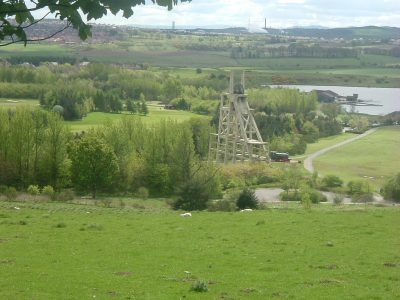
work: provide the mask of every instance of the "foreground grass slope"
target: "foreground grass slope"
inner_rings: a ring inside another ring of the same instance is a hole
[[[308,212],[298,208],[273,209],[247,213],[194,213],[192,218],[182,218],[175,212],[163,209],[153,210],[142,210],[106,208],[91,206],[55,203],[38,204],[2,202],[0,206],[0,299],[7,299],[248,299],[398,299],[400,295],[399,275],[400,261],[399,249],[400,239],[396,230],[400,225],[400,208],[341,208],[321,207]],[[209,291],[205,293],[190,292],[190,287],[197,279],[208,282]]]
[[[323,174],[336,174],[346,181],[357,179],[366,179],[370,182],[372,186],[381,187],[388,177],[395,175],[400,169],[400,161],[397,156],[400,152],[400,126],[393,126],[391,127],[384,127],[379,129],[375,132],[359,140],[333,150],[317,158],[314,162],[314,166],[317,171]]]

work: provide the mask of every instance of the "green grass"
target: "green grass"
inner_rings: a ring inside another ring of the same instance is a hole
[[[120,120],[124,117],[129,117],[136,118],[139,116],[136,114],[132,115],[125,112],[123,113],[113,113],[93,112],[88,114],[89,115],[82,120],[76,121],[66,121],[65,123],[69,126],[72,131],[78,131],[87,130],[94,126],[98,126],[110,121],[116,121]],[[173,110],[166,110],[162,107],[158,106],[152,106],[148,105],[149,113],[147,116],[140,116],[143,122],[147,123],[151,123],[156,122],[163,119],[170,119],[182,122],[194,117],[203,118],[210,118],[207,116],[200,115],[185,111]]]
[[[348,133],[342,133],[342,134],[320,138],[319,138],[317,142],[309,144],[307,144],[306,152],[304,154],[291,157],[292,159],[299,160],[305,159],[305,157],[313,153],[322,149],[336,144],[346,140],[350,138],[354,137],[354,134]]]
[[[230,57],[229,51],[205,51],[183,50],[178,47],[179,43],[188,43],[185,37],[177,37],[177,39],[159,39],[159,37],[151,37],[141,36],[131,39],[102,44],[86,44],[62,45],[45,43],[37,44],[29,44],[26,48],[21,45],[12,45],[0,50],[0,58],[14,56],[47,56],[51,57],[64,56],[73,56],[79,59],[105,63],[135,64],[146,63],[153,67],[160,68],[177,68],[176,73],[187,78],[194,78],[198,76],[193,70],[198,67],[206,68],[244,69],[255,72],[257,76],[261,76],[259,84],[272,84],[271,75],[282,75],[291,77],[289,82],[299,84],[391,87],[400,87],[400,72],[396,69],[386,67],[400,64],[400,58],[380,55],[363,55],[358,58],[309,58],[295,57],[235,59]],[[205,71],[209,73],[212,69]]]
[[[321,138],[316,142],[311,144],[307,144],[307,148],[305,154],[306,155],[312,154],[313,153],[324,148],[334,145],[350,138],[354,137],[356,135],[349,133],[343,133],[341,134],[327,137]]]
[[[378,129],[377,131],[361,139],[333,150],[317,158],[314,162],[314,166],[317,171],[323,174],[335,174],[347,182],[351,180],[360,179],[365,179],[373,186],[378,188],[382,186],[389,176],[393,176],[400,171],[400,161],[399,157],[400,149],[400,126],[395,127],[386,127]]]
[[[0,108],[8,108],[12,107],[28,105],[29,106],[39,106],[39,101],[34,99],[20,99],[4,98],[0,98]]]
[[[154,211],[110,208],[58,203],[0,202],[0,299],[232,299],[396,299],[400,298],[399,271],[400,266],[399,239],[396,229],[400,227],[399,208],[336,208],[321,206],[309,212],[297,208],[275,209],[246,213],[194,213],[192,218],[182,218],[175,212],[167,210]],[[192,284],[199,280],[206,281],[209,290],[203,294],[190,291]]]
[[[26,47],[22,44],[12,44],[5,47],[0,51],[0,57],[21,56],[25,56],[23,55],[30,56],[64,56],[73,55],[68,47],[62,45],[45,43],[32,43]]]

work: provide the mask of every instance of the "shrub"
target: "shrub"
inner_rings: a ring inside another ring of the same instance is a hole
[[[312,209],[311,208],[311,203],[312,205],[310,194],[307,192],[306,192],[302,194],[301,198],[301,202],[304,208],[308,210]]]
[[[191,291],[198,292],[207,292],[208,290],[208,286],[207,282],[203,281],[197,281],[193,283],[190,289]]]
[[[343,184],[343,182],[338,176],[334,175],[328,175],[322,179],[322,182],[323,186],[328,187],[341,187]]]
[[[209,193],[207,187],[203,183],[198,180],[190,180],[181,186],[178,191],[178,197],[173,204],[173,209],[192,210],[202,210],[206,209],[209,199]]]
[[[389,179],[385,185],[384,184],[383,192],[384,198],[388,200],[392,200],[396,202],[400,202],[400,173],[398,173],[398,174]]]
[[[356,194],[352,197],[352,201],[358,203],[364,203],[373,202],[374,200],[373,193],[363,193],[361,194]]]
[[[42,194],[48,196],[53,200],[55,200],[55,192],[52,186],[48,185],[44,187],[42,191]]]
[[[370,190],[369,183],[361,180],[355,180],[353,181],[349,181],[347,185],[349,194],[352,195],[359,195],[364,193],[368,193]]]
[[[335,194],[334,199],[333,197],[333,202],[335,205],[339,205],[343,203],[344,197],[342,194]]]
[[[327,202],[327,200],[326,196],[319,192],[320,191],[314,190],[310,190],[309,193],[310,199],[313,204],[317,204],[321,202]]]
[[[149,192],[147,188],[145,187],[139,187],[137,191],[137,197],[141,198],[146,199],[149,197]]]
[[[254,190],[248,189],[250,188],[245,188],[240,194],[236,204],[239,209],[244,209],[248,208],[250,209],[254,209],[258,208],[258,199],[255,194]]]
[[[301,201],[301,194],[297,192],[287,192],[283,191],[279,196],[282,201]]]
[[[17,196],[17,190],[13,187],[8,187],[5,193],[6,198],[11,201],[11,200],[15,200]]]
[[[28,190],[27,188],[27,192],[31,195],[35,196],[40,194],[40,190],[38,186],[36,185],[29,185]]]
[[[219,200],[215,200],[209,203],[208,206],[208,210],[211,211],[227,211],[225,212],[234,211],[237,209],[236,203],[234,200],[230,199],[223,199]]]

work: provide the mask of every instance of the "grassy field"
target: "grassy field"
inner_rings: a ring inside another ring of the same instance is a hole
[[[182,218],[175,212],[167,210],[148,210],[105,208],[81,205],[54,203],[38,203],[0,202],[0,299],[281,299],[398,299],[400,295],[399,275],[400,261],[399,253],[400,239],[395,229],[400,227],[400,208],[344,208],[320,207],[308,212],[298,208],[272,209],[248,213],[194,213],[192,218]],[[203,293],[190,291],[191,285],[200,279],[208,284],[208,291]]]
[[[180,37],[176,40],[160,39],[143,36],[134,39],[121,42],[89,45],[85,44],[63,45],[45,43],[39,44],[30,44],[26,48],[20,45],[12,45],[0,51],[0,58],[5,58],[13,56],[47,56],[51,57],[64,56],[75,57],[79,59],[107,63],[134,64],[147,63],[154,67],[185,69],[177,72],[184,76],[195,77],[196,75],[190,72],[186,72],[187,68],[221,68],[230,69],[234,68],[245,69],[249,71],[255,71],[255,75],[266,77],[261,79],[263,84],[272,84],[271,75],[281,75],[290,77],[291,83],[304,84],[327,85],[364,86],[389,87],[400,87],[400,70],[387,67],[400,63],[400,58],[380,55],[363,55],[358,58],[313,58],[291,57],[265,58],[256,59],[252,58],[235,59],[231,57],[229,51],[207,51],[183,50],[176,46],[178,41],[187,43],[185,37]]]
[[[72,131],[80,131],[87,130],[93,126],[97,126],[109,121],[115,121],[119,120],[124,117],[138,117],[137,114],[132,115],[125,112],[120,114],[114,113],[93,112],[88,114],[89,115],[82,120],[76,121],[66,121],[65,123],[69,126]],[[148,105],[149,113],[147,116],[140,116],[141,120],[147,123],[151,123],[156,122],[162,119],[172,119],[181,122],[188,120],[193,117],[204,118],[209,118],[209,117],[185,111],[173,110],[166,110],[162,107],[158,106],[152,106]]]
[[[4,48],[0,52],[0,57],[21,56],[48,56],[52,57],[57,56],[65,56],[72,55],[71,50],[67,47],[62,45],[45,43],[32,43],[26,47],[22,44],[11,44]]]
[[[311,144],[307,144],[307,148],[305,154],[306,155],[308,155],[322,149],[333,145],[341,142],[350,138],[354,137],[354,134],[348,133],[343,133],[341,134],[327,137],[321,138],[316,142]]]
[[[361,139],[344,146],[331,151],[317,158],[314,162],[314,166],[317,171],[323,174],[334,174],[339,176],[346,181],[357,179],[365,179],[369,181],[372,186],[379,187],[385,182],[388,176],[392,176],[400,171],[400,161],[398,157],[400,150],[400,126],[395,127],[386,127],[378,129],[377,131]]]
[[[0,98],[0,108],[9,108],[18,106],[22,106],[26,105],[31,106],[37,106],[39,105],[39,101],[38,100],[30,99],[18,99],[4,98]]]

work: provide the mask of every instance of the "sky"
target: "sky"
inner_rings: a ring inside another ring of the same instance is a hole
[[[192,27],[248,27],[252,30],[256,30],[264,26],[264,19],[267,18],[267,27],[282,28],[297,26],[313,26],[317,25],[327,27],[367,26],[368,25],[400,27],[400,0],[382,0],[378,1],[364,0],[324,0],[320,1],[314,0],[193,0],[189,3],[180,3],[169,12],[166,8],[155,5],[150,2],[145,5],[134,8],[134,15],[127,20],[120,15],[115,16],[110,13],[101,19],[96,21],[96,23],[123,25],[152,26],[170,27],[174,20],[177,28]]]

